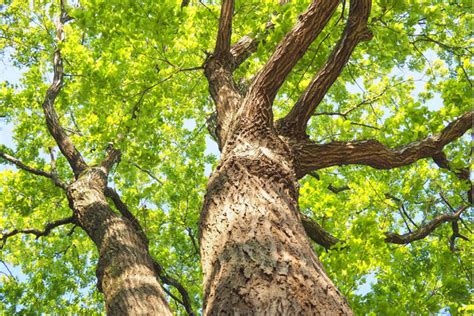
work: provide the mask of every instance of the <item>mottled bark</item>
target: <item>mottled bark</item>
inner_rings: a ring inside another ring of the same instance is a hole
[[[343,297],[328,278],[308,240],[301,222],[298,207],[298,185],[289,146],[271,131],[260,124],[242,124],[239,130],[228,142],[220,163],[217,169],[210,178],[200,224],[201,259],[204,276],[204,315],[280,315],[353,314]]]
[[[68,188],[67,193],[68,199],[78,223],[96,245],[99,253],[99,260],[97,268],[98,287],[104,294],[107,314],[112,315],[171,315],[168,305],[164,297],[148,248],[147,242],[132,223],[127,219],[115,213],[108,204],[104,192],[107,181],[106,171],[104,167],[87,168]]]

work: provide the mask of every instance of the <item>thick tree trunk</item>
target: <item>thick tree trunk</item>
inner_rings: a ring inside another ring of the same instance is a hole
[[[298,185],[291,152],[287,144],[271,131],[260,130],[258,126],[237,134],[227,143],[218,168],[210,178],[200,223],[201,254],[204,277],[204,315],[292,315],[337,314],[348,315],[352,313],[345,299],[328,278],[310,244],[300,220],[298,206]]]
[[[78,179],[68,187],[68,199],[80,226],[84,229],[96,245],[99,252],[99,260],[97,268],[98,286],[105,296],[106,309],[107,315],[172,315],[165,299],[155,271],[153,267],[153,261],[148,251],[147,241],[130,221],[116,214],[109,206],[104,193],[107,182],[106,172],[102,168],[89,168],[81,174]]]

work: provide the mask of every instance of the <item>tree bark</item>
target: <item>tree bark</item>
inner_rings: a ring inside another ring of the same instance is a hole
[[[94,167],[87,169],[79,175],[78,179],[70,185],[67,190],[68,199],[78,223],[90,237],[96,245],[99,253],[99,261],[97,266],[98,288],[105,294],[106,312],[109,315],[172,315],[165,299],[154,268],[152,259],[149,253],[146,238],[134,227],[133,223],[115,213],[110,207],[104,194],[107,183],[107,170],[103,167]]]
[[[258,124],[239,124],[238,131],[229,140],[224,150],[220,164],[209,180],[206,196],[200,223],[201,256],[204,276],[204,315],[297,315],[332,314],[353,315],[345,299],[328,278],[304,231],[300,218],[298,207],[298,186],[291,148],[270,129],[262,127]]]

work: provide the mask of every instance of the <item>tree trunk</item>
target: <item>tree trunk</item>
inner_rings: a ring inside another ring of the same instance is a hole
[[[200,223],[200,233],[202,265],[204,276],[204,315],[301,315],[327,314],[353,315],[345,299],[328,278],[304,231],[300,219],[298,203],[298,185],[291,151],[285,142],[272,131],[263,130],[257,125],[235,134],[225,146],[219,166],[210,178]]]
[[[97,268],[98,286],[105,296],[106,309],[107,315],[172,315],[165,299],[155,271],[153,267],[153,261],[149,253],[146,239],[131,222],[115,213],[110,207],[104,194],[104,190],[107,184],[107,177],[105,171],[101,168],[96,167],[88,169],[81,174],[78,179],[69,186],[67,192],[70,205],[80,225],[95,243],[99,252],[99,260]]]

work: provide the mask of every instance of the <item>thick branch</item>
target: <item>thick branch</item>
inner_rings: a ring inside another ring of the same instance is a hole
[[[230,50],[230,45],[233,13],[234,9],[234,0],[224,0],[221,9],[221,15],[219,21],[219,28],[217,37],[215,50],[213,54],[209,56],[204,65],[204,72],[209,84],[209,90],[212,98],[216,105],[217,121],[216,131],[219,148],[222,149],[226,141],[229,127],[233,120],[233,115],[237,110],[241,100],[241,96],[239,90],[232,77],[232,56]]]
[[[349,16],[346,26],[340,39],[325,65],[317,74],[286,117],[276,124],[282,134],[304,138],[307,123],[329,89],[339,76],[343,68],[348,61],[357,44],[362,41],[371,39],[372,35],[367,28],[367,23],[371,7],[371,0],[351,0]]]
[[[241,39],[231,46],[230,50],[232,57],[232,68],[235,69],[241,64],[253,53],[257,50],[260,40],[258,39],[259,35],[253,37],[249,35],[244,35]],[[267,22],[265,29],[264,34],[270,30],[274,28],[274,24],[271,22]]]
[[[113,165],[119,162],[121,158],[121,154],[120,150],[116,149],[114,149],[112,144],[109,144],[106,149],[106,156],[102,162],[101,163],[102,166],[106,169],[106,173],[108,174]]]
[[[219,25],[217,37],[215,50],[215,54],[219,55],[222,54],[230,54],[230,48],[232,29],[232,21],[234,9],[234,0],[223,0],[221,7],[221,11],[219,21]]]
[[[46,120],[48,130],[55,140],[64,156],[66,157],[73,171],[76,176],[86,168],[87,166],[81,155],[65,132],[59,121],[59,118],[55,110],[54,105],[55,100],[59,93],[62,87],[64,74],[63,63],[59,48],[56,48],[53,59],[53,66],[54,72],[53,77],[53,81],[46,93],[45,99],[42,105]],[[57,22],[57,40],[60,42],[64,40],[63,25],[63,21],[67,21],[67,17],[63,13],[64,17]]]
[[[404,146],[392,149],[375,140],[358,141],[350,142],[333,142],[326,144],[318,144],[308,141],[299,142],[293,145],[293,149],[297,157],[299,163],[299,167],[297,171],[298,176],[302,177],[310,171],[338,165],[358,164],[370,166],[377,169],[390,169],[408,165],[421,159],[435,156],[442,150],[444,146],[460,137],[468,130],[472,127],[473,114],[474,110],[466,113],[449,124],[440,134],[417,141]]]
[[[232,68],[235,69],[241,64],[253,53],[257,50],[258,44],[258,40],[254,37],[248,35],[244,35],[239,41],[232,45],[230,51],[233,60],[232,64]]]
[[[217,121],[216,128],[217,142],[221,151],[228,137],[229,128],[233,121],[233,118],[241,103],[242,97],[237,86],[234,81],[232,75],[231,63],[220,59],[215,56],[211,56],[204,66],[206,78],[208,79],[210,94],[216,106],[216,114]]]
[[[76,223],[75,218],[73,216],[66,218],[62,219],[46,224],[45,229],[41,231],[42,230],[32,229],[27,229],[19,230],[15,229],[10,232],[3,234],[1,238],[2,244],[0,248],[3,248],[8,238],[9,238],[18,234],[32,234],[36,236],[36,238],[38,238],[42,236],[48,236],[52,229],[53,229],[60,226],[68,224],[74,224]]]
[[[468,206],[464,206],[460,208],[453,214],[446,214],[440,215],[436,217],[431,221],[427,224],[421,227],[415,231],[402,235],[394,233],[385,233],[386,236],[385,241],[389,243],[400,244],[406,244],[418,240],[425,238],[427,236],[443,223],[456,221],[462,213]]]
[[[309,217],[301,213],[301,218],[303,226],[309,238],[313,240],[313,241],[327,249],[329,249],[341,241],[338,238],[334,237],[315,221]]]
[[[289,73],[300,59],[305,53],[310,45],[321,32],[337,8],[339,1],[329,0],[313,0],[306,11],[298,17],[298,21],[278,45],[273,54],[262,69],[256,76],[250,87],[243,105],[243,110],[244,118],[252,118],[263,114],[268,125],[272,124],[273,116],[271,112],[271,106],[278,91]]]
[[[25,164],[16,158],[3,152],[0,152],[0,158],[2,158],[12,163],[18,167],[19,168],[30,173],[48,178],[53,180],[54,184],[66,191],[67,185],[58,179],[56,175],[52,172],[47,172],[39,169],[33,168]]]

